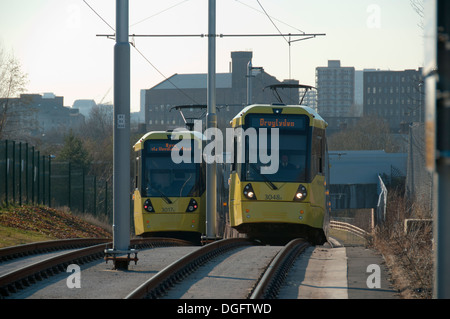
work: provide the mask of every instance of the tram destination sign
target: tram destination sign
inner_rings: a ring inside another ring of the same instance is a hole
[[[281,115],[263,114],[253,115],[254,114],[247,116],[249,127],[262,128],[270,128],[289,129],[302,130],[306,129],[307,117],[303,115]]]
[[[177,146],[178,141],[158,140],[147,140],[145,143],[145,147],[147,154],[153,153],[157,153],[170,152],[173,150],[175,151],[179,151],[180,150],[178,144]],[[183,147],[182,149],[185,151],[192,151],[192,147],[188,149]]]

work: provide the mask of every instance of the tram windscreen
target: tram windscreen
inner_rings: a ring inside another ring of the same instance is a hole
[[[203,186],[201,175],[200,164],[194,162],[194,140],[192,140],[190,154],[191,152],[191,160],[189,163],[183,162],[177,164],[172,160],[171,153],[172,149],[180,141],[160,140],[147,140],[144,145],[142,175],[142,192],[144,197],[178,197],[199,196]]]
[[[280,182],[306,182],[308,177],[307,174],[308,160],[310,153],[310,147],[308,141],[308,118],[302,115],[286,117],[287,121],[278,115],[276,119],[270,119],[270,116],[264,114],[264,123],[261,115],[250,115],[252,124],[276,123],[284,123],[283,126],[277,125],[279,137],[278,158],[279,162],[278,169],[275,174],[263,174],[261,170],[261,166],[267,166],[268,164],[261,161],[260,155],[261,137],[258,125],[254,125],[258,136],[258,143],[252,143],[246,140],[245,150],[246,154],[252,154],[257,155],[256,163],[252,163],[247,156],[242,172],[245,181]],[[275,146],[271,145],[271,130],[267,129],[267,150],[262,150],[263,154],[267,154],[270,156],[271,152],[277,151]],[[285,126],[286,121],[293,123],[291,126]],[[274,155],[270,157],[274,159]]]

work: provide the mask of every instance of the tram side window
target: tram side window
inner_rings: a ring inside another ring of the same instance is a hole
[[[233,152],[232,157],[233,155],[233,160],[231,166],[231,171],[235,172],[236,171],[237,155],[237,142],[238,144],[237,138],[238,137],[234,136],[233,148]]]
[[[142,156],[140,153],[140,155],[136,157],[135,166],[135,189],[139,189],[139,185],[141,185],[141,181],[140,178],[142,170],[141,161]]]
[[[324,173],[324,134],[323,130],[318,129],[314,129],[313,132],[313,136],[312,151],[311,153],[312,157],[311,162],[311,166],[312,176],[318,175],[316,174],[323,175]]]

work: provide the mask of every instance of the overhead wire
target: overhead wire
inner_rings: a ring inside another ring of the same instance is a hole
[[[264,12],[270,21],[274,26],[276,28],[280,35],[282,35],[286,42],[290,45],[290,43],[283,34],[274,22],[270,16],[267,12],[262,5],[259,0],[257,0],[257,1],[261,8]]]
[[[171,81],[171,79],[165,76],[149,59],[136,47],[135,43],[131,43],[132,47],[140,54],[142,58],[150,64],[163,78],[171,84],[179,91],[185,96],[190,99],[193,103],[197,104],[201,104],[200,103],[190,96],[180,88],[176,86],[176,84]]]
[[[276,20],[295,29],[299,31],[304,35],[306,35],[305,32],[289,25],[279,20],[280,19],[273,18],[269,15],[262,5],[259,0],[257,1],[263,12],[260,11],[238,0],[235,1],[242,4],[259,12],[265,14],[279,33],[289,45],[289,75],[290,77],[291,67],[290,46],[292,41],[287,39],[285,34],[282,33],[273,20]],[[178,90],[192,101],[197,104],[199,104],[195,99],[188,95],[188,94],[178,87],[155,66],[136,46],[134,39],[134,36],[140,36],[138,35],[133,35],[132,40],[130,43],[132,46],[150,66],[156,70],[163,78],[174,86]],[[183,0],[159,12],[137,22],[131,25],[134,26],[140,23],[156,16],[180,5],[190,0]],[[82,0],[104,23],[115,32],[115,29],[86,1],[86,0]],[[251,36],[253,35],[227,35],[229,36]],[[255,35],[258,36],[270,36],[268,35]],[[220,35],[221,37],[225,37],[226,35]],[[192,36],[199,36],[197,35],[189,35]],[[153,36],[151,35],[144,35],[147,36]],[[109,35],[108,38],[112,38]],[[289,33],[289,38],[291,35]],[[315,37],[315,35],[312,36]]]
[[[190,1],[188,0],[183,0],[169,7],[154,14],[141,20],[130,25],[130,27],[132,27],[147,20],[159,15],[182,4],[185,2]]]
[[[270,16],[271,19],[276,21],[280,22],[280,23],[285,25],[302,33],[305,33],[305,31],[299,29],[283,21],[272,16]],[[262,14],[266,14],[265,12],[258,10],[258,9],[251,6],[239,0],[234,0],[237,2],[245,6]]]
[[[195,99],[188,95],[188,94],[178,87],[167,77],[149,60],[136,46],[134,39],[130,42],[130,44],[148,64],[156,70],[164,79],[170,83],[179,91],[193,102],[196,104],[199,104]],[[115,32],[115,29],[91,6],[89,4],[86,0],[85,0],[82,1],[109,27]],[[175,7],[176,5],[173,6],[160,12],[161,13],[168,10],[169,9]],[[190,1],[188,0],[184,0],[184,2],[186,1]],[[181,2],[177,4],[177,5],[182,3]],[[147,19],[150,18],[149,16]],[[153,15],[154,16],[158,14]]]
[[[101,15],[91,6],[89,4],[86,0],[83,0],[83,1],[97,16],[110,28],[115,32],[115,30]]]

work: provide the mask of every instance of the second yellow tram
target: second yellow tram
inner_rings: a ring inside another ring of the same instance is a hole
[[[136,157],[135,169],[134,214],[135,235],[146,237],[169,237],[189,240],[196,243],[200,243],[201,235],[205,233],[205,179],[204,164],[194,159],[195,154],[202,151],[202,137],[198,133],[189,131],[183,132],[183,137],[185,148],[176,149],[180,144],[179,133],[163,131],[156,131],[145,134],[134,146]],[[172,151],[176,151],[181,158],[184,154],[184,161],[178,163],[172,157]]]

